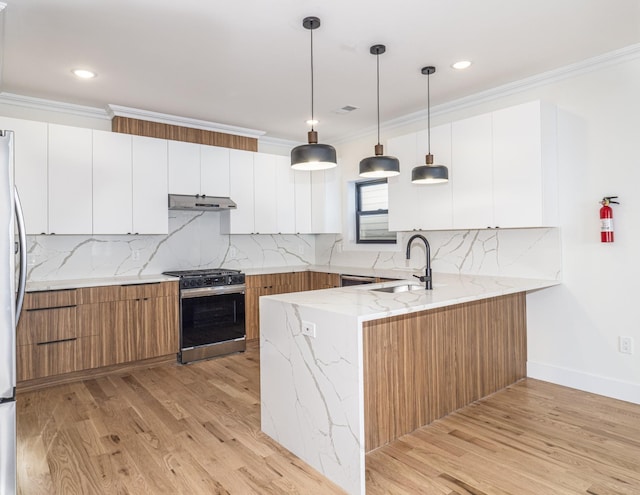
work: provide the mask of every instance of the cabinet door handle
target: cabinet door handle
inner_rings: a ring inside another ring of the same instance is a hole
[[[76,338],[69,338],[65,339],[62,339],[50,341],[42,342],[38,342],[37,345],[39,346],[43,345],[47,345],[61,343],[73,341],[75,341],[78,339]]]
[[[26,309],[27,312],[43,311],[50,310],[61,309],[70,308],[74,308],[78,306],[76,305],[65,305],[63,306],[44,307],[42,308],[34,308]]]

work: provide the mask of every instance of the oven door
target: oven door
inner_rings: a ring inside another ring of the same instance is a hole
[[[231,286],[191,289],[181,290],[181,362],[185,362],[233,352],[243,351],[245,347],[245,285],[240,286]]]

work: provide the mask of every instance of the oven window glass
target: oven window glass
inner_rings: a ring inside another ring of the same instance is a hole
[[[245,337],[245,294],[222,294],[182,299],[182,349],[221,342]]]

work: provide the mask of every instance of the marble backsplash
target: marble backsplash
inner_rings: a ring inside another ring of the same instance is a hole
[[[405,244],[412,233],[399,233],[397,246],[384,251],[352,250],[345,248],[341,235],[220,235],[220,221],[222,213],[169,211],[169,235],[109,236],[28,236],[28,278],[30,282],[53,280],[156,274],[169,270],[227,267],[241,269],[309,265],[324,265],[375,268],[424,268],[424,248],[417,241],[412,250],[412,260],[405,260]],[[559,280],[561,275],[561,254],[559,229],[541,229],[485,230],[423,232],[431,244],[432,268],[439,272],[538,278]]]
[[[498,229],[455,231],[437,231],[421,232],[427,239],[430,245],[433,271],[437,272],[561,280],[561,270],[562,264],[560,231],[556,228],[537,228],[533,229]],[[400,232],[398,236],[398,241],[396,250],[380,251],[364,251],[345,248],[341,235],[323,235],[316,238],[316,263],[320,265],[347,266],[383,269],[404,268],[424,269],[425,263],[425,246],[419,239],[413,242],[410,260],[406,260],[406,245],[409,238],[419,232]]]
[[[297,266],[315,263],[315,235],[220,235],[220,218],[226,213],[169,211],[169,235],[120,235],[106,236],[44,235],[28,236],[28,282],[40,281],[158,274],[164,271],[223,267],[240,269],[276,266]]]

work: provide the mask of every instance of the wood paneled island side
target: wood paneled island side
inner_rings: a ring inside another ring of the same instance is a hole
[[[556,281],[438,274],[432,292],[421,289],[398,293],[379,292],[372,289],[409,283],[403,281],[261,297],[260,302],[261,324],[261,427],[263,431],[351,494],[365,494],[365,461],[367,452],[516,381],[526,375],[526,291],[557,285]]]

